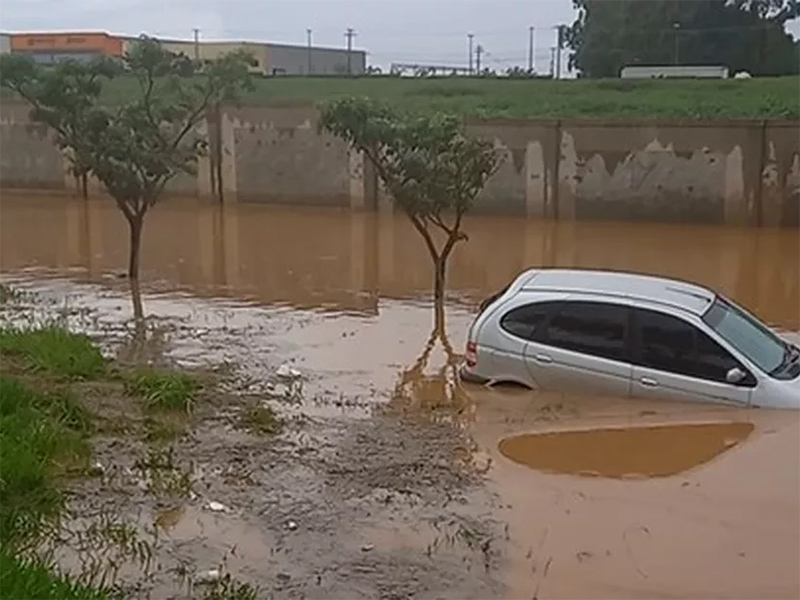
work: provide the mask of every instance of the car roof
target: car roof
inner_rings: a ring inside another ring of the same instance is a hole
[[[695,284],[673,279],[628,272],[585,269],[554,269],[532,269],[526,272],[520,287],[520,292],[555,292],[585,294],[596,296],[613,296],[676,307],[700,316],[704,314],[716,297],[713,291]]]

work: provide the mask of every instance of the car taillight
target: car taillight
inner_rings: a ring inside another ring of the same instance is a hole
[[[478,356],[478,347],[477,343],[473,341],[469,341],[466,346],[465,358],[467,366],[472,367],[477,364]]]

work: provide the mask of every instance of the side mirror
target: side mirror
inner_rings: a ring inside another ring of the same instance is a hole
[[[738,367],[733,367],[727,372],[726,377],[726,382],[733,384],[737,384],[741,382],[747,375]]]

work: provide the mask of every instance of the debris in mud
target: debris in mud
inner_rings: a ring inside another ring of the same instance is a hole
[[[211,569],[200,573],[196,576],[195,581],[196,584],[211,584],[216,582],[220,580],[221,574],[218,569]]]
[[[291,531],[296,531],[298,527],[297,523],[293,521],[288,521],[287,526],[287,528]]]
[[[372,551],[375,547],[373,544],[366,544],[361,547],[362,552],[368,552]]]
[[[288,364],[283,364],[277,369],[276,374],[277,377],[285,379],[297,379],[302,377],[302,373],[298,370]]]
[[[207,509],[213,512],[230,512],[230,509],[222,503],[214,501],[209,501],[206,506]]]

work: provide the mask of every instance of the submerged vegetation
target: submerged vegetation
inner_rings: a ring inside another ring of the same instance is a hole
[[[196,414],[203,411],[206,389],[212,387],[203,377],[185,371],[123,366],[105,357],[90,337],[69,330],[61,324],[20,327],[6,324],[0,327],[0,598],[34,598],[46,600],[90,600],[126,596],[116,587],[115,574],[123,562],[145,565],[151,561],[152,548],[140,538],[134,526],[114,519],[91,521],[80,534],[82,550],[96,555],[76,572],[62,572],[52,552],[70,539],[74,508],[70,505],[73,487],[104,476],[104,467],[92,461],[95,436],[126,437],[145,447],[144,455],[133,464],[149,494],[158,499],[184,499],[192,496],[193,476],[190,468],[180,462],[170,442],[184,432]],[[205,590],[205,597],[225,599],[255,597],[254,588],[227,577]],[[257,420],[260,434],[277,432],[280,424],[267,406]],[[6,299],[18,297],[15,291],[3,287]]]

